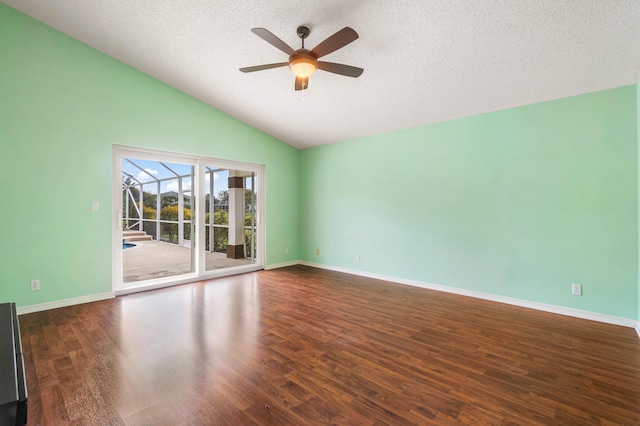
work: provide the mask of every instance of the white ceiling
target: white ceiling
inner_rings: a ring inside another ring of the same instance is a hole
[[[636,0],[321,0],[262,0],[0,0],[4,3],[293,146],[301,148],[319,145],[636,83],[640,70],[640,1]],[[312,30],[305,47],[311,48],[346,25],[356,30],[361,38],[322,59],[365,68],[362,76],[356,79],[319,71],[312,76],[307,91],[294,92],[294,77],[287,67],[246,74],[237,70],[241,67],[287,61],[287,56],[249,31],[252,27],[264,27],[296,49],[301,45],[295,29],[304,24]]]

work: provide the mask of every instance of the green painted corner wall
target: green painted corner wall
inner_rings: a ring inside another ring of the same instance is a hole
[[[298,181],[299,151],[6,6],[0,3],[0,174],[2,206],[0,213],[0,302],[11,301],[24,306],[102,293],[111,291],[111,217],[112,145],[117,144],[165,150],[265,165],[266,187],[266,264],[276,264],[298,257]],[[42,290],[30,292],[30,279],[41,279]],[[100,213],[91,213],[91,201],[100,202]],[[283,247],[289,247],[290,255],[284,256]]]
[[[302,259],[323,264],[617,316],[632,319],[638,318],[638,241],[637,110],[635,86],[630,86],[318,147],[301,151],[301,247]],[[582,283],[584,295],[579,298],[570,294],[571,283]]]

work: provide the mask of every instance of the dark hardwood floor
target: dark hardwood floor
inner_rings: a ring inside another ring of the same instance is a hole
[[[640,425],[640,340],[633,329],[582,320],[428,290],[300,266],[254,273],[119,297],[115,299],[20,316],[29,392],[29,425],[227,425],[262,424],[293,425],[318,424],[393,425],[415,424],[526,425]]]

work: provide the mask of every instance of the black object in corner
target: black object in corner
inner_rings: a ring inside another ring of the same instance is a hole
[[[0,307],[0,425],[24,425],[27,421],[27,392],[19,324],[15,303],[2,303]]]

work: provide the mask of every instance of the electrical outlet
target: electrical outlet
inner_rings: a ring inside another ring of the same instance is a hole
[[[577,296],[581,296],[582,294],[582,286],[579,284],[572,284],[571,287],[571,294]]]
[[[288,248],[285,248],[284,253],[286,255],[290,254],[289,253],[289,252]]]
[[[358,262],[360,262],[360,256],[358,253],[355,257],[355,261]]]
[[[94,212],[98,212],[99,210],[99,202],[92,202],[91,205],[91,211]]]
[[[32,291],[36,291],[40,290],[40,281],[38,280],[31,280],[31,289]]]
[[[316,255],[320,255],[320,249],[318,248],[316,248],[315,253]]]

